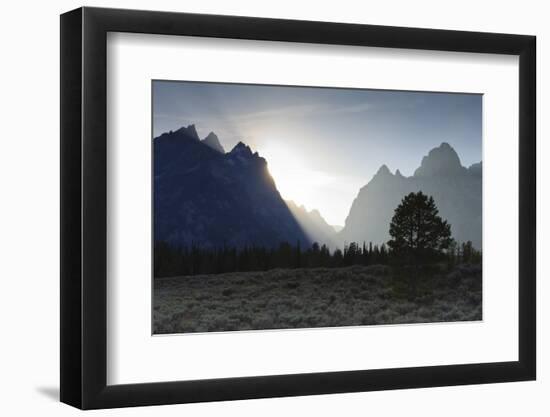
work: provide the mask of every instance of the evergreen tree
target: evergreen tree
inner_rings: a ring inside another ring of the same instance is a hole
[[[393,255],[401,261],[415,264],[433,261],[441,257],[450,246],[452,241],[450,224],[439,216],[433,197],[429,197],[420,191],[416,193],[411,193],[404,197],[396,209],[390,225],[389,231],[391,239],[388,243]]]

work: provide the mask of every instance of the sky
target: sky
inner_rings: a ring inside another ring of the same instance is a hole
[[[342,226],[359,189],[367,184],[383,163],[393,172],[398,168],[405,177],[412,175],[424,156],[433,148],[447,141],[456,151],[465,167],[482,160],[482,94],[441,93],[355,89],[280,86],[173,81],[153,81],[153,136],[194,123],[200,137],[204,138],[211,130],[218,136],[227,153],[241,140],[267,160],[269,170],[283,198],[305,206],[308,210],[317,209],[329,224]]]

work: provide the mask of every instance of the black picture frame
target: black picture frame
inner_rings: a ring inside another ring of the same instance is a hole
[[[84,7],[61,15],[61,331],[61,401],[82,409],[89,409],[290,396],[534,380],[536,376],[536,219],[536,38],[531,36],[273,19],[96,8]],[[505,362],[266,376],[119,385],[107,386],[107,284],[106,262],[107,228],[107,180],[106,41],[108,32],[120,32],[345,45],[517,55],[519,59],[519,327],[519,361]]]

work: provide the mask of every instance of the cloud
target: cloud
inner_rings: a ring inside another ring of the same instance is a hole
[[[354,114],[372,110],[374,106],[370,103],[367,102],[344,106],[337,106],[325,104],[310,104],[292,105],[279,107],[247,113],[239,114],[233,117],[233,124],[244,123],[255,123],[268,120],[273,121],[283,120],[288,118],[303,117],[308,115],[339,114]]]
[[[235,121],[250,122],[260,120],[270,119],[280,117],[286,117],[300,115],[313,114],[321,110],[321,106],[317,104],[303,104],[301,105],[293,105],[256,111],[250,113],[246,113],[235,116]]]
[[[353,114],[358,113],[362,113],[371,110],[375,107],[372,103],[364,102],[362,103],[358,103],[353,105],[336,107],[332,109],[332,112],[335,113],[341,114],[346,113]]]

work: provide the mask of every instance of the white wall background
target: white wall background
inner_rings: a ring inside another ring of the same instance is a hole
[[[56,2],[8,2],[3,5],[0,32],[2,59],[0,67],[2,87],[0,91],[1,120],[0,185],[2,200],[0,207],[0,318],[2,334],[0,346],[0,410],[3,415],[75,415],[78,411],[57,402],[58,389],[59,236],[59,14],[82,5],[78,1],[61,0]],[[513,1],[472,1],[450,2],[419,0],[414,1],[360,2],[349,0],[331,2],[284,0],[261,2],[250,0],[207,0],[182,2],[165,0],[87,1],[85,5],[318,20],[390,25],[533,34],[538,38],[539,233],[538,338],[539,360],[537,382],[320,396],[100,411],[95,415],[180,415],[205,416],[336,415],[362,415],[366,413],[390,415],[454,416],[485,415],[513,416],[517,415],[544,416],[550,413],[547,395],[550,390],[550,363],[548,359],[550,332],[546,319],[550,316],[550,286],[547,280],[550,268],[544,257],[550,249],[550,221],[540,214],[550,209],[549,192],[542,189],[550,178],[550,164],[542,166],[550,157],[550,148],[542,139],[549,133],[544,117],[550,86],[543,73],[549,73],[550,34],[544,2],[533,0]]]

